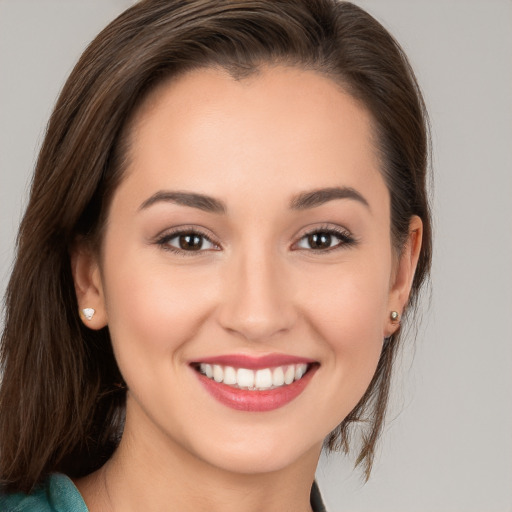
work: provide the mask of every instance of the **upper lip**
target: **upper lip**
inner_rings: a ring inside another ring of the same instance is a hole
[[[253,369],[254,370],[302,363],[309,364],[314,363],[317,361],[307,358],[284,354],[279,354],[269,354],[261,356],[256,356],[241,354],[231,354],[208,357],[195,360],[190,364],[198,364],[202,363],[209,364],[214,364],[239,368]]]

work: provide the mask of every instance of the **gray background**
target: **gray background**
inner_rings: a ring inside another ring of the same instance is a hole
[[[409,55],[425,94],[433,125],[435,192],[435,251],[431,305],[423,311],[424,320],[415,342],[410,342],[399,362],[389,419],[370,482],[363,486],[361,474],[352,470],[351,461],[338,454],[323,459],[317,474],[330,512],[512,512],[512,150],[512,2],[508,0],[358,0],[358,4],[370,11],[395,35]],[[51,108],[66,77],[84,47],[106,23],[134,2],[127,0],[0,0],[0,293],[5,287],[11,263],[17,224],[26,202],[30,176]]]

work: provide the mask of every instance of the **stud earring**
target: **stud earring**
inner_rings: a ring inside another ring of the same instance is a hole
[[[396,311],[391,311],[390,316],[391,321],[394,323],[399,321],[399,313]]]
[[[86,320],[90,321],[93,317],[95,313],[95,309],[91,308],[85,308],[81,310],[82,315]]]

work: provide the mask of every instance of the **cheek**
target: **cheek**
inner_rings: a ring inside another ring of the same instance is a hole
[[[340,266],[337,272],[332,271],[329,276],[325,276],[326,292],[321,293],[310,291],[309,305],[304,311],[304,315],[325,347],[327,356],[322,362],[326,373],[332,380],[325,388],[331,402],[337,404],[336,409],[338,416],[332,421],[332,429],[350,412],[365,392],[375,372],[381,352],[384,335],[383,332],[387,309],[389,280],[389,268],[386,264],[380,265],[375,266],[365,265],[353,265],[349,268]]]
[[[318,275],[316,280],[317,286],[309,286],[309,290],[306,294],[309,298],[307,309],[311,317],[311,321],[329,342],[334,350],[357,350],[365,346],[365,342],[377,339],[382,343],[384,322],[386,315],[389,290],[389,273],[387,265],[371,265],[358,264],[347,266],[342,266],[338,269],[334,269],[323,276]]]
[[[206,317],[211,300],[209,287],[203,284],[208,283],[201,271],[193,274],[139,257],[135,251],[133,255],[123,255],[123,259],[111,258],[110,261],[120,262],[107,273],[109,277],[105,287],[105,297],[109,327],[114,348],[120,367],[124,366],[128,369],[133,366],[144,367],[144,362],[148,362],[147,372],[151,372],[151,365],[180,363],[181,347],[189,341],[200,328]]]

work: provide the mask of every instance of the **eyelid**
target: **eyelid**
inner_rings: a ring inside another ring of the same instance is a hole
[[[359,242],[354,235],[346,228],[339,226],[325,224],[323,225],[306,228],[300,233],[292,246],[292,249],[306,251],[311,253],[324,254],[340,249],[350,247],[355,245]],[[327,233],[336,237],[341,241],[334,246],[324,249],[311,249],[296,247],[298,243],[308,236],[315,234],[316,233]]]
[[[222,250],[221,244],[216,241],[214,237],[203,228],[195,225],[181,225],[160,232],[152,241],[163,248],[162,249],[179,254],[183,256],[190,256],[202,254],[209,252]],[[347,228],[335,225],[327,224],[316,226],[311,226],[303,229],[297,237],[291,248],[293,250],[305,251],[319,255],[329,253],[336,250],[350,247],[356,245],[358,241]],[[188,234],[194,234],[203,238],[216,247],[212,249],[201,249],[188,251],[171,245],[168,243],[171,239]],[[339,243],[334,246],[323,249],[303,248],[297,246],[303,239],[316,233],[326,233],[338,238]]]
[[[216,242],[213,236],[200,227],[192,225],[182,225],[167,229],[162,231],[154,237],[153,242],[162,247],[162,249],[185,256],[189,256],[203,254],[206,252],[221,250],[220,243]],[[216,247],[213,249],[202,249],[195,251],[189,251],[178,248],[168,244],[169,241],[181,235],[186,235],[188,234],[192,234],[200,236]]]

